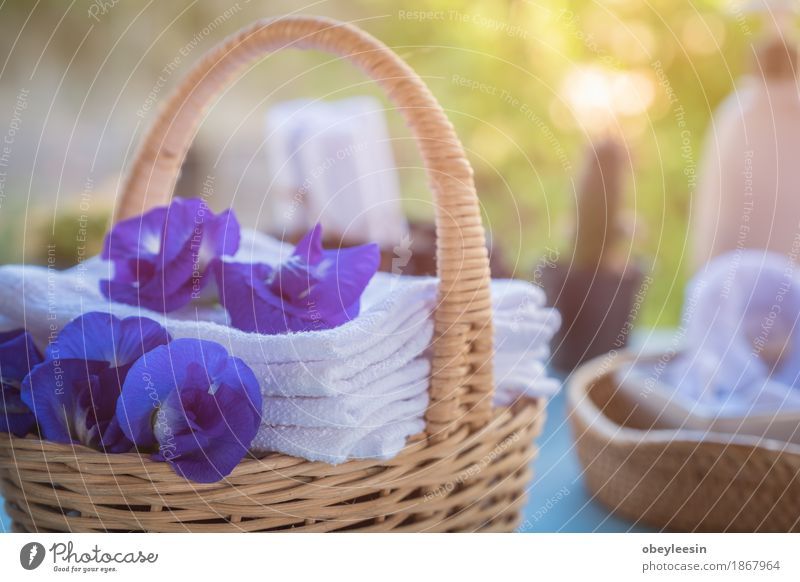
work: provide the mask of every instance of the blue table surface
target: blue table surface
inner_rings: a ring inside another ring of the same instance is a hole
[[[582,468],[577,458],[566,412],[565,394],[563,390],[548,403],[546,427],[538,440],[539,454],[533,464],[535,476],[528,492],[528,501],[524,510],[523,521],[519,531],[528,532],[642,532],[651,530],[639,524],[635,524],[614,516],[602,505],[593,499],[582,482]],[[649,334],[647,338],[634,336],[633,344],[643,344],[663,343],[663,337],[655,338]],[[0,509],[0,532],[10,532],[10,521],[4,510]]]
[[[562,390],[547,406],[547,420],[545,428],[538,440],[539,454],[533,463],[534,479],[528,491],[528,501],[523,512],[523,522],[518,531],[527,532],[643,532],[652,531],[647,527],[627,521],[615,516],[604,506],[594,499],[583,483],[583,470],[578,460],[569,422],[566,415],[566,393]]]

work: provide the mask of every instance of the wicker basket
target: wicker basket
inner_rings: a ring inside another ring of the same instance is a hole
[[[306,531],[510,531],[517,525],[531,475],[529,465],[535,453],[533,441],[544,421],[544,403],[525,399],[511,408],[493,409],[493,335],[487,251],[470,164],[444,112],[418,76],[384,44],[352,26],[320,18],[302,17],[260,21],[232,36],[204,57],[167,101],[145,139],[117,209],[118,220],[168,202],[186,152],[209,104],[242,70],[266,54],[288,47],[328,51],[357,65],[383,88],[411,127],[427,169],[436,204],[439,300],[435,314],[434,354],[426,432],[414,438],[400,455],[388,462],[356,461],[333,466],[276,454],[244,460],[224,482],[201,486],[176,477],[168,466],[135,454],[107,455],[86,448],[3,436],[0,440],[0,478],[8,512],[17,531],[199,531],[203,532],[295,530]]]
[[[643,413],[633,398],[619,390],[616,372],[634,361],[634,356],[623,353],[598,357],[583,365],[573,374],[568,387],[569,414],[575,435],[578,455],[585,471],[585,480],[593,495],[622,517],[659,528],[679,531],[800,532],[800,446],[756,437],[671,429],[659,426],[658,419]]]

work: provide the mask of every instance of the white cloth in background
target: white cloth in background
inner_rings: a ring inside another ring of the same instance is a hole
[[[404,213],[392,145],[385,118],[385,104],[371,96],[357,96],[334,101],[302,99],[280,102],[271,106],[266,115],[266,150],[272,179],[267,204],[271,206],[265,214],[269,232],[305,232],[319,222],[327,234],[351,240],[376,242],[383,248],[391,248],[401,243],[408,230]]]
[[[685,347],[664,369],[663,384],[676,390],[694,404],[696,413],[714,417],[736,417],[762,413],[800,411],[800,273],[797,266],[784,256],[758,250],[741,250],[724,254],[714,259],[697,273],[688,285],[682,320],[685,337]]]

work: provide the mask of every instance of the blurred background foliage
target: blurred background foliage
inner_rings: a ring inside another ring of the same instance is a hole
[[[59,265],[74,263],[76,233],[88,228],[89,250],[96,252],[136,142],[165,95],[204,50],[256,18],[297,11],[352,20],[393,47],[422,75],[448,112],[471,157],[488,225],[520,277],[531,277],[539,257],[564,255],[574,213],[576,175],[587,144],[608,133],[622,137],[629,153],[626,201],[630,260],[639,261],[652,279],[639,321],[656,326],[676,324],[687,273],[685,246],[696,169],[712,111],[744,72],[758,36],[759,19],[722,0],[557,0],[539,1],[515,0],[328,0],[307,5],[279,0],[208,0],[200,2],[107,2],[5,2],[0,5],[0,52],[5,63],[0,74],[0,133],[10,123],[20,88],[30,90],[0,204],[0,262],[42,262],[46,243],[56,241]],[[261,198],[269,193],[263,147],[263,115],[270,102],[301,96],[334,98],[361,93],[379,94],[358,72],[325,55],[293,53],[274,56],[252,68],[212,109],[193,150],[193,162],[215,178],[215,208],[232,202],[246,225],[258,225]],[[418,158],[398,115],[390,115],[401,178],[411,215],[430,214],[430,204]],[[173,62],[174,72],[163,72]]]

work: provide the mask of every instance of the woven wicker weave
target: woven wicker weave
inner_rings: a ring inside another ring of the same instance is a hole
[[[333,466],[280,455],[244,460],[224,482],[200,486],[176,477],[168,466],[135,454],[106,455],[88,449],[4,436],[0,441],[0,481],[16,531],[243,531],[293,530],[442,531],[511,530],[516,525],[530,475],[529,463],[536,452],[532,443],[544,420],[543,403],[526,400],[509,409],[492,409],[493,378],[492,371],[493,337],[487,251],[470,164],[444,112],[419,77],[385,45],[350,25],[320,18],[300,17],[260,21],[229,38],[203,58],[168,100],[145,139],[121,199],[115,219],[130,217],[168,201],[186,153],[209,104],[249,63],[282,48],[319,49],[353,62],[378,83],[402,114],[416,139],[427,170],[436,206],[439,299],[435,315],[435,333],[427,428],[396,459],[383,463],[360,461]]]
[[[752,437],[709,434],[660,427],[657,421],[642,414],[633,401],[616,389],[615,372],[633,360],[632,356],[623,354],[602,356],[585,364],[574,373],[568,388],[569,414],[575,434],[578,455],[585,471],[585,481],[595,497],[623,517],[664,529],[680,531],[800,532],[800,446]]]

